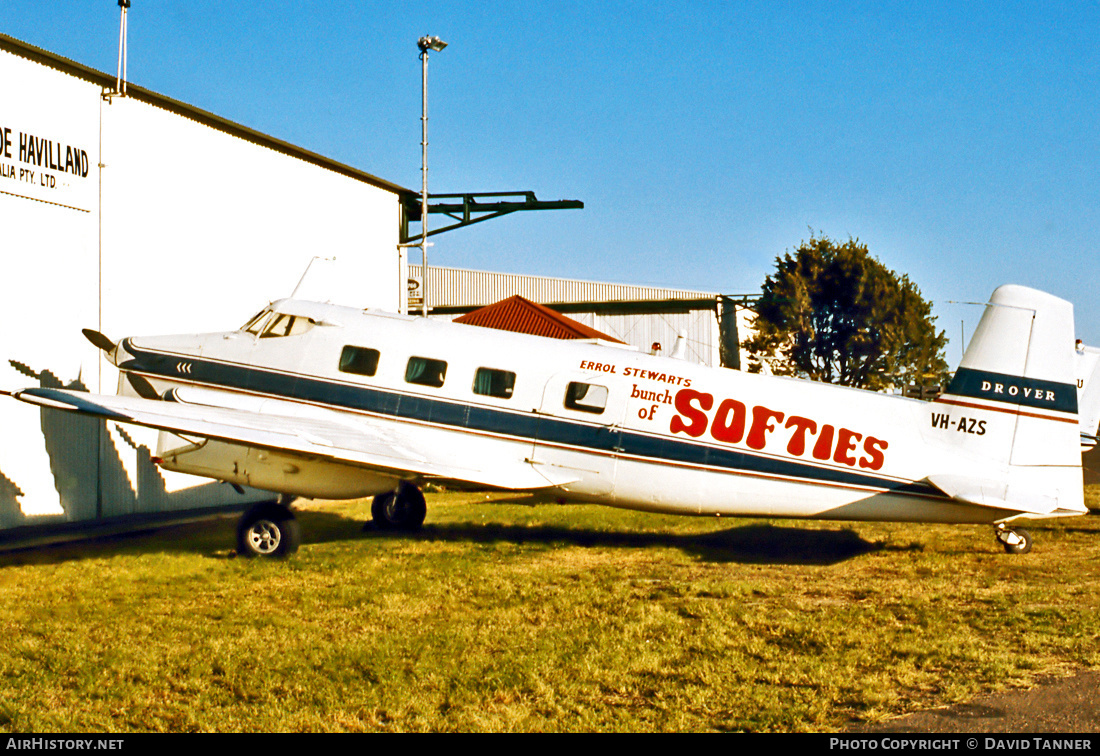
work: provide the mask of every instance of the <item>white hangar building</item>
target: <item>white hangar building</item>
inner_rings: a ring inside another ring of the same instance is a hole
[[[0,340],[0,388],[9,390],[33,385],[75,387],[111,394],[119,374],[80,333],[85,326],[117,338],[131,334],[221,330],[242,323],[271,300],[289,295],[314,256],[336,256],[333,263],[315,266],[300,293],[347,304],[399,310],[404,306],[407,272],[397,246],[407,225],[404,208],[419,201],[412,191],[128,83],[125,96],[117,96],[115,78],[0,34],[0,79],[4,84],[0,113],[0,247],[3,259]],[[0,398],[0,529],[192,510],[255,500],[263,494],[253,491],[243,497],[226,484],[160,471],[149,460],[156,433],[47,410],[43,412]]]

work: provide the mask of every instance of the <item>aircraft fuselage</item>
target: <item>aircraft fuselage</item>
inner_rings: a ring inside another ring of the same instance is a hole
[[[997,480],[1020,432],[1021,411],[1048,424],[1076,422],[1052,394],[1064,389],[1023,382],[1011,386],[1029,401],[1006,409],[986,400],[925,402],[872,392],[704,366],[602,344],[571,342],[397,315],[291,301],[274,307],[299,323],[268,334],[262,321],[248,331],[182,336],[125,339],[113,357],[123,373],[119,394],[135,393],[126,375],[140,376],[163,395],[183,401],[278,414],[333,419],[348,425],[398,422],[428,444],[473,465],[527,465],[545,479],[544,486],[559,498],[677,514],[871,520],[994,523],[1020,514],[1010,509],[961,503],[927,481],[931,474]],[[339,498],[380,493],[401,476],[342,462],[253,448],[283,471],[270,487],[302,495]],[[1080,514],[1071,492],[1063,492],[1056,514]],[[1062,441],[1047,440],[1051,464],[1064,464]],[[201,473],[239,483],[228,470]]]

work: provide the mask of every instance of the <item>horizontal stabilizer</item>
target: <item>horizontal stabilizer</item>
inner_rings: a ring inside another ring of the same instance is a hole
[[[1057,497],[1036,489],[1030,490],[1013,485],[1004,480],[982,480],[967,476],[949,475],[937,475],[926,478],[927,482],[957,501],[990,508],[1010,510],[1026,514],[1047,515],[1054,513],[1059,507],[1059,501]]]

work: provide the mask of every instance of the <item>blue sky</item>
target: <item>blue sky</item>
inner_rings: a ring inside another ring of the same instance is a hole
[[[430,261],[454,266],[735,293],[756,292],[778,257],[814,232],[842,241],[858,237],[886,266],[909,275],[919,285],[951,339],[949,362],[958,362],[960,331],[972,332],[981,310],[949,301],[985,301],[997,284],[1013,282],[1041,288],[1075,302],[1079,335],[1099,345],[1100,223],[1100,6],[1094,3],[686,2],[298,2],[228,3],[133,0],[129,24],[129,80],[416,190],[420,187],[420,69],[415,40],[423,34],[440,35],[450,46],[430,59],[430,189],[435,192],[534,190],[541,199],[582,199],[585,210],[518,214],[437,237]],[[119,11],[115,0],[33,3],[0,0],[0,31],[98,69],[115,71]]]

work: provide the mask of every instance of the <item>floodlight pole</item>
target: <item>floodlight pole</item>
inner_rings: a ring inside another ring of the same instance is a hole
[[[116,80],[116,94],[125,96],[127,73],[127,11],[131,5],[131,0],[118,0],[118,4],[121,10],[119,40],[118,68]]]
[[[421,270],[422,280],[421,284],[422,314],[425,318],[428,313],[428,258],[427,254],[428,242],[428,226],[427,131],[427,84],[428,50],[440,51],[448,45],[438,37],[424,36],[417,41],[422,63],[422,179],[421,206],[421,239],[422,263]]]

